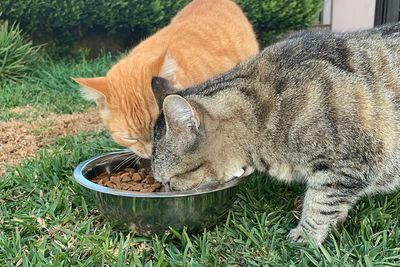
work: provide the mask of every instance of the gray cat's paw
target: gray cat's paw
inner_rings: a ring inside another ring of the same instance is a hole
[[[313,239],[316,243],[317,245],[321,245],[325,239],[327,234],[326,232],[322,231],[308,231],[300,225],[297,226],[297,227],[291,230],[290,231],[287,237],[287,239],[293,243],[297,242],[307,244],[309,241],[309,239]]]
[[[302,228],[298,226],[295,228],[290,230],[289,235],[288,233],[287,238],[290,242],[295,243],[297,242],[302,243],[306,243],[307,241],[307,239],[305,239],[305,234],[303,228]]]

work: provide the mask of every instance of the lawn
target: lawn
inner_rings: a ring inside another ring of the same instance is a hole
[[[305,191],[303,185],[292,185],[280,184],[263,175],[254,175],[240,191],[227,219],[215,227],[193,236],[184,232],[166,234],[162,236],[144,237],[114,229],[99,214],[89,193],[73,181],[72,169],[80,162],[92,156],[119,148],[104,131],[88,130],[79,133],[55,137],[45,144],[31,157],[14,166],[0,166],[7,169],[0,179],[0,266],[216,266],[400,266],[400,192],[389,195],[367,197],[361,200],[350,213],[347,221],[333,232],[323,246],[292,244],[285,240],[288,231],[295,226],[300,215],[301,197]],[[58,115],[88,111],[92,106],[80,98],[77,87],[69,77],[102,75],[115,59],[104,56],[92,61],[81,60],[69,63],[49,62],[40,66],[30,78],[19,84],[2,85],[0,89],[0,122],[4,123],[29,119],[33,126],[43,111]],[[18,113],[14,110],[30,106],[39,112]]]

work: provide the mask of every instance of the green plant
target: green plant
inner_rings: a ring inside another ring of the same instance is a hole
[[[251,22],[258,36],[259,42],[265,45],[275,41],[284,33],[291,30],[298,30],[306,28],[314,24],[316,21],[322,6],[323,0],[261,0],[257,1],[243,0],[236,0],[246,14],[248,18]]]
[[[159,237],[144,237],[116,229],[100,215],[93,200],[94,195],[76,183],[72,177],[73,168],[80,162],[94,156],[113,150],[115,145],[106,132],[90,132],[79,135],[57,138],[53,144],[42,148],[34,159],[24,161],[16,167],[0,165],[8,170],[0,179],[0,266],[185,266],[356,266],[400,266],[400,221],[400,192],[387,195],[365,197],[352,209],[344,225],[334,230],[323,246],[292,244],[285,239],[288,231],[297,224],[301,208],[301,198],[304,194],[304,187],[298,184],[286,185],[262,175],[256,174],[241,188],[227,218],[215,227],[194,235],[172,232]],[[41,84],[27,80],[19,85],[0,92],[0,121],[3,113],[17,107],[31,106],[35,108],[47,108],[58,113],[80,112],[85,102],[78,94],[76,84],[73,89],[69,77],[80,75],[102,75],[113,62],[107,55],[92,61],[81,60],[74,64],[62,62],[47,62],[38,70]]]
[[[56,52],[63,53],[72,52],[68,50],[76,43],[92,35],[96,35],[113,37],[127,47],[149,35],[160,27],[168,23],[171,17],[175,15],[178,10],[188,2],[188,0],[155,0],[151,1],[145,0],[135,0],[127,1],[119,0],[115,1],[105,0],[74,0],[70,1],[48,0],[40,0],[36,1],[24,0],[0,0],[0,8],[3,12],[3,17],[13,21],[17,21],[26,32],[29,32],[35,42],[42,43],[48,43],[47,47]]]
[[[154,236],[144,237],[116,229],[100,215],[94,203],[92,192],[85,190],[72,179],[72,170],[80,162],[88,158],[111,150],[113,145],[105,133],[90,133],[59,138],[54,144],[40,151],[34,159],[25,161],[19,166],[12,168],[0,179],[0,248],[0,266],[265,266],[400,266],[400,228],[398,215],[400,211],[400,192],[389,195],[364,198],[350,212],[349,218],[342,229],[333,231],[324,246],[292,244],[285,240],[290,228],[295,226],[300,210],[298,197],[304,193],[300,186],[280,184],[262,175],[255,175],[240,191],[227,219],[214,228],[209,228],[198,234],[190,235],[184,231],[179,233],[171,231],[159,237]]]
[[[38,51],[40,47],[38,46],[34,46],[31,41],[27,41],[21,30],[17,24],[11,24],[7,21],[0,22],[0,84],[9,81],[18,81],[26,77],[32,69],[31,68],[38,59],[39,58]]]
[[[8,120],[10,114],[7,110],[20,106],[25,106],[30,105],[56,113],[61,114],[77,112],[81,112],[92,106],[92,103],[83,100],[79,90],[79,85],[74,82],[70,77],[91,77],[104,75],[107,69],[111,67],[116,59],[107,54],[90,61],[83,59],[71,62],[67,61],[56,61],[43,58],[45,64],[36,66],[29,79],[25,79],[23,82],[16,84],[6,84],[1,86],[0,101],[0,120]]]
[[[4,11],[2,17],[19,23],[24,31],[29,33],[36,43],[48,43],[47,48],[58,53],[70,53],[73,46],[76,51],[76,45],[93,35],[98,35],[104,38],[113,38],[122,46],[126,48],[141,40],[169,22],[172,17],[190,1],[188,0],[128,0],[73,0],[69,1],[49,0],[0,0],[0,10]],[[312,25],[315,21],[323,1],[316,0],[235,0],[242,8],[254,26],[260,41],[264,45],[276,40],[281,34],[289,30],[301,29]],[[102,44],[94,42],[95,47]]]

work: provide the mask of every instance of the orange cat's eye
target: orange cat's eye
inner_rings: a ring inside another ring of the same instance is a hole
[[[122,137],[123,141],[130,143],[133,143],[131,144],[136,143],[137,143],[139,139],[133,138],[123,138]]]
[[[127,143],[133,144],[138,142],[141,139],[139,138],[134,138],[129,136],[128,134],[124,133],[116,133],[117,136],[123,141]]]

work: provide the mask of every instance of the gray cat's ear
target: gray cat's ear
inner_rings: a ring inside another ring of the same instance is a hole
[[[200,122],[198,114],[195,109],[191,106],[189,102],[182,97],[177,95],[170,95],[165,98],[163,105],[163,110],[167,125],[167,129],[172,131],[176,133],[183,133],[191,131],[196,131],[200,126]]]
[[[177,88],[176,90],[167,79],[159,77],[153,77],[151,83],[152,90],[156,101],[159,108],[160,107],[161,108],[163,102],[166,97],[167,96],[173,94],[177,92]]]

